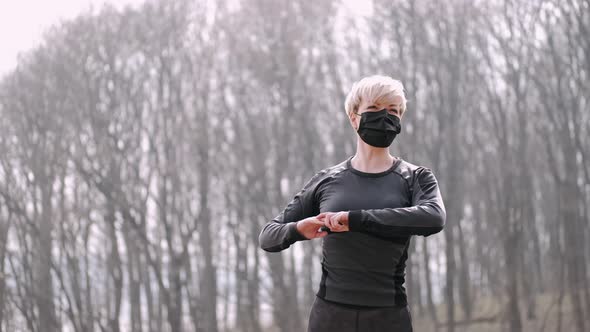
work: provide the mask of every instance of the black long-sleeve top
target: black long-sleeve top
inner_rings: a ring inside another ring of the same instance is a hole
[[[340,163],[317,172],[292,199],[281,213],[264,226],[259,236],[260,248],[270,252],[277,252],[288,248],[297,241],[309,240],[296,229],[296,222],[323,212],[349,211],[349,232],[331,232],[322,239],[322,276],[317,296],[329,301],[358,306],[382,307],[407,305],[405,286],[405,269],[411,235],[429,236],[441,231],[446,223],[446,212],[436,178],[430,169],[412,164],[400,158],[396,158],[391,168],[379,173],[366,173],[353,168],[350,161],[352,156]]]

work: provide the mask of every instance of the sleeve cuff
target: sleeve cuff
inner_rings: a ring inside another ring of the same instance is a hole
[[[362,219],[362,210],[350,210],[348,216],[348,221],[349,231],[361,231],[363,230]]]
[[[297,222],[294,222],[287,224],[288,229],[289,239],[293,242],[301,241],[305,240],[309,240],[297,230]]]

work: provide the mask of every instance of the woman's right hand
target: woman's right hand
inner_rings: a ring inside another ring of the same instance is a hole
[[[319,219],[321,219],[324,217],[325,213],[320,213],[319,215],[306,218],[301,220],[297,222],[297,230],[304,236],[309,239],[320,238],[325,236],[329,233],[326,231],[322,231],[321,227],[325,225],[324,221]]]

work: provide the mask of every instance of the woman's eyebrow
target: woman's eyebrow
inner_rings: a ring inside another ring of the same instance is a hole
[[[397,112],[399,110],[396,108],[400,107],[396,104],[392,104],[388,106],[390,107],[395,106],[395,108],[393,110]],[[377,108],[376,105],[371,105],[366,107],[367,109],[372,108]]]

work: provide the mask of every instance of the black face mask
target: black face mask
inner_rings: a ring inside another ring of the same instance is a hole
[[[377,147],[388,147],[394,139],[401,131],[401,125],[398,117],[387,112],[387,109],[383,109],[375,112],[366,112],[362,113],[360,123],[357,132],[363,141],[372,146]]]

